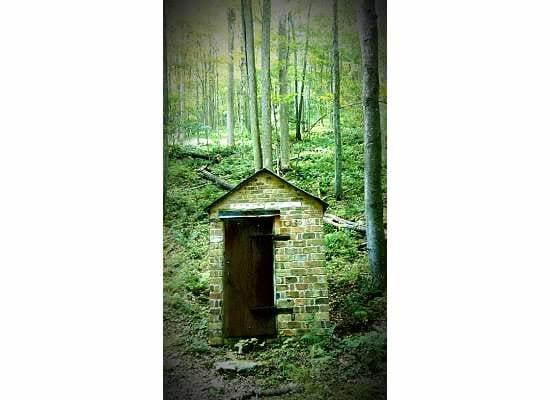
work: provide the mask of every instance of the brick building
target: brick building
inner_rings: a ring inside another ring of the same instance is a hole
[[[328,205],[322,200],[300,189],[267,169],[262,169],[243,181],[207,208],[210,218],[210,249],[209,254],[210,288],[209,341],[212,345],[223,344],[224,338],[241,337],[269,337],[301,335],[312,329],[322,334],[329,325],[328,294],[323,233],[323,214]]]

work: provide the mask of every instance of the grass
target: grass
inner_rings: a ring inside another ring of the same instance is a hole
[[[386,298],[372,294],[367,258],[364,252],[358,249],[362,241],[355,233],[325,225],[325,240],[333,335],[317,336],[314,332],[299,338],[292,338],[267,344],[258,342],[247,346],[245,357],[262,362],[255,379],[263,386],[269,387],[292,381],[304,384],[306,393],[290,395],[286,398],[326,399],[385,398],[386,324]],[[204,208],[226,192],[200,178],[194,171],[207,161],[180,156],[181,150],[174,146],[170,153],[167,204],[164,232],[164,323],[165,349],[183,354],[220,356],[237,349],[228,346],[219,350],[207,346],[208,287],[207,261],[208,241],[208,216]],[[360,131],[343,129],[343,176],[344,200],[336,201],[333,195],[334,171],[333,138],[331,132],[319,127],[302,142],[293,144],[291,157],[297,157],[291,164],[292,169],[284,177],[303,189],[321,197],[329,203],[329,212],[351,220],[362,220],[364,210],[363,183],[363,148]],[[211,154],[220,154],[221,162],[208,165],[211,171],[234,185],[254,172],[251,148],[246,145],[242,148],[209,147]]]

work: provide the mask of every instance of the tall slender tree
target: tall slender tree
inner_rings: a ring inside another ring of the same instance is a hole
[[[216,127],[216,131],[218,135],[218,144],[220,144],[220,130],[217,128],[220,124],[221,119],[220,112],[220,102],[221,104],[220,97],[220,78],[219,80],[220,75],[218,71],[218,60],[217,62],[218,54],[216,50],[216,59],[214,62],[214,70],[216,75],[216,79],[214,87],[214,110],[216,118]]]
[[[262,89],[261,93],[262,121],[262,155],[263,167],[273,171],[272,154],[271,114],[270,66],[270,31],[271,9],[271,0],[263,0],[262,23],[261,67],[261,73]]]
[[[259,129],[258,125],[257,104],[257,88],[255,62],[254,37],[251,0],[241,0],[241,5],[243,14],[245,43],[245,50],[247,66],[247,72],[249,91],[249,104],[250,128],[252,139],[254,158],[254,162],[256,171],[262,169],[263,165]]]
[[[302,140],[301,131],[301,122],[303,110],[303,104],[304,96],[303,96],[305,85],[305,79],[307,64],[307,57],[309,44],[310,22],[311,10],[312,4],[312,0],[310,0],[309,3],[307,17],[306,29],[305,46],[303,60],[302,78],[301,81],[299,101],[296,125],[296,140],[300,141]]]
[[[200,76],[200,64],[199,64],[195,73],[198,79],[195,80],[195,110],[197,123],[203,120],[202,115],[202,103],[200,100],[200,91],[202,87],[202,84]],[[200,143],[200,134],[198,130],[195,132],[197,144],[198,146]]]
[[[287,18],[282,12],[279,16],[278,27],[278,50],[279,72],[279,90],[280,104],[279,108],[280,140],[280,162],[282,171],[288,170],[289,166],[289,160],[290,142],[288,124],[288,83],[287,79],[288,57]]]
[[[227,102],[227,146],[234,146],[234,63],[233,59],[234,45],[234,36],[235,14],[233,8],[228,8],[228,50],[229,54],[228,67],[228,79]]]
[[[294,69],[293,67],[294,77],[294,113],[295,121],[297,120],[298,114],[298,66],[297,43],[294,21],[291,13],[290,12],[288,17],[290,29],[292,34],[293,54],[293,63]]]
[[[166,22],[167,0],[163,0],[163,5],[163,98],[163,170],[163,216],[166,211],[167,178],[168,174],[168,117],[169,113],[168,90],[167,54],[166,35]]]
[[[179,109],[178,118],[178,142],[181,142],[181,139],[183,131],[183,126],[182,128],[183,123],[185,104],[185,92],[187,91],[187,87],[185,87],[185,67],[183,61],[183,59],[180,54],[180,62],[178,68],[178,74],[179,78],[178,91]]]
[[[367,248],[369,265],[380,286],[385,286],[386,270],[386,243],[383,224],[383,206],[381,176],[381,141],[379,103],[378,51],[377,34],[377,25],[374,0],[359,0],[358,21],[360,35],[363,69],[363,96],[365,159],[365,209],[367,228]]]
[[[333,40],[332,47],[334,92],[333,107],[333,120],[335,139],[335,198],[339,201],[342,197],[342,147],[340,127],[340,66],[338,40],[338,0],[333,0]]]
[[[203,120],[203,126],[207,129],[206,127],[209,126],[209,122],[208,117],[209,113],[208,102],[208,95],[207,91],[208,85],[208,64],[205,60],[202,64],[202,68],[201,91],[202,99],[201,108]],[[207,57],[205,52],[201,52],[202,57],[206,60]]]
[[[380,89],[380,100],[379,105],[380,109],[381,129],[381,139],[382,165],[385,166],[387,158],[387,76],[387,59],[386,52],[387,22],[387,0],[375,0],[375,4],[377,17],[378,35],[378,66]]]
[[[248,104],[248,89],[247,70],[244,33],[244,19],[241,19],[241,34],[240,49],[241,53],[240,66],[240,92],[239,101],[242,107],[241,114],[240,128],[241,136],[241,146],[244,144],[245,132],[248,128],[250,119],[249,117]]]

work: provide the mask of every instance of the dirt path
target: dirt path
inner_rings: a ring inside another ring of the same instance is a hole
[[[258,388],[253,375],[239,375],[231,376],[215,372],[211,364],[213,362],[211,358],[197,358],[186,355],[172,354],[164,357],[164,400],[196,400],[194,399],[203,400],[216,400],[237,398]]]

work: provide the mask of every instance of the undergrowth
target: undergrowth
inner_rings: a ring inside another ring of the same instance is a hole
[[[168,189],[164,230],[164,345],[166,350],[189,354],[209,354],[214,358],[231,351],[238,357],[245,357],[262,362],[256,377],[267,387],[291,381],[305,385],[306,392],[286,398],[326,399],[384,398],[385,392],[386,349],[386,294],[375,291],[368,270],[367,256],[361,246],[363,239],[353,232],[325,225],[325,237],[332,331],[331,335],[319,336],[314,332],[298,338],[290,338],[268,344],[257,341],[241,343],[242,356],[233,345],[217,351],[207,345],[208,290],[207,256],[208,248],[208,216],[204,208],[226,192],[197,176],[196,169],[206,164],[212,173],[231,183],[236,184],[254,172],[251,148],[245,144],[244,148],[208,147],[211,161],[185,156],[185,149],[173,145],[170,149]],[[320,129],[310,134],[300,143],[293,143],[291,169],[283,177],[329,203],[329,212],[350,220],[359,221],[364,219],[363,178],[362,158],[363,148],[361,135],[349,128],[343,131],[343,177],[344,199],[337,202],[333,196],[334,174],[334,142],[331,132]]]

